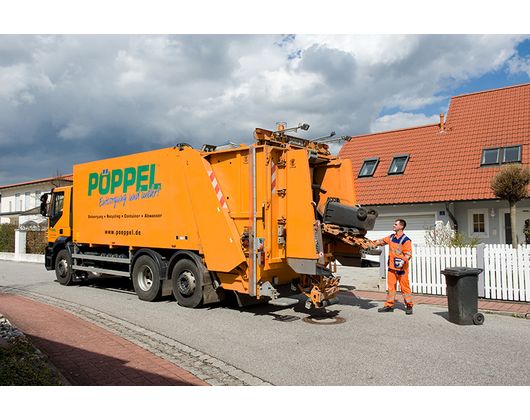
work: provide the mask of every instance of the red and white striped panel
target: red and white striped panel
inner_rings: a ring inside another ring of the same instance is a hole
[[[276,166],[274,162],[272,160],[271,163],[271,189],[272,193],[276,193]]]
[[[222,193],[219,185],[213,171],[207,171],[211,182],[217,195],[217,196],[222,208],[227,209],[228,209],[226,202]]]

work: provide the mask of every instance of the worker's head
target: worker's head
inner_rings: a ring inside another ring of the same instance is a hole
[[[406,221],[402,219],[397,219],[394,224],[393,229],[394,232],[400,231],[405,229],[406,225]]]

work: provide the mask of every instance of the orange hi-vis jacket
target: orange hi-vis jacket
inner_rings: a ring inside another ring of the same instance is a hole
[[[394,234],[379,240],[376,240],[375,243],[380,246],[389,245],[389,250],[388,269],[396,271],[396,273],[401,275],[408,272],[409,262],[412,256],[412,241],[403,233],[399,238]],[[404,262],[401,268],[396,267],[396,264],[400,261]]]

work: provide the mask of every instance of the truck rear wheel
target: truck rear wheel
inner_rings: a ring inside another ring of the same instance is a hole
[[[161,295],[162,290],[161,287],[160,274],[158,265],[152,258],[147,255],[144,255],[139,257],[134,265],[132,278],[134,289],[140,300],[153,301],[158,299]]]
[[[190,259],[181,259],[175,266],[172,272],[172,287],[173,293],[177,301],[181,306],[193,308],[200,306],[203,301],[202,274],[196,265]]]
[[[59,283],[66,286],[71,284],[74,277],[72,271],[72,259],[67,249],[63,249],[58,252],[55,262],[55,267],[56,277]]]

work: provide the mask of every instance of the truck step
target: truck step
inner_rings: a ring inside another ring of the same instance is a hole
[[[299,301],[300,300],[286,297],[280,297],[282,298],[273,299],[268,302],[269,304],[277,306],[281,306],[283,307],[295,305],[299,303]]]

